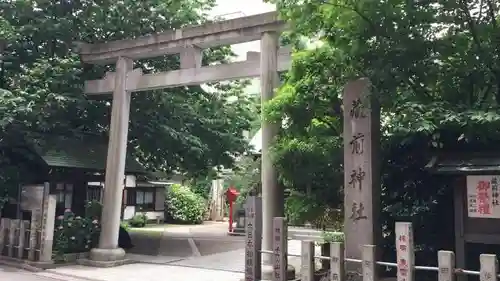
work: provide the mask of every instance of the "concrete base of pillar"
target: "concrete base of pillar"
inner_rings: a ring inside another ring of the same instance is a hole
[[[270,265],[262,264],[262,276],[261,281],[268,281],[272,280],[273,269],[272,265]],[[287,280],[300,281],[300,278],[296,278],[295,273],[295,269],[293,266],[289,265],[288,264],[287,273]],[[241,281],[245,281],[245,279],[241,279]]]
[[[93,248],[90,252],[90,256],[88,260],[80,260],[87,265],[99,267],[110,267],[122,265],[130,263],[125,258],[125,252],[122,248],[108,249]]]
[[[273,274],[273,266],[271,265],[262,264],[262,281],[267,280],[273,280],[272,276]],[[287,280],[300,280],[300,278],[296,278],[295,269],[293,266],[289,265],[288,264],[287,271]]]

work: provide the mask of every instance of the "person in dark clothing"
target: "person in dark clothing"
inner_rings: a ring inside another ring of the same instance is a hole
[[[132,243],[131,237],[130,236],[126,229],[122,226],[120,226],[119,233],[119,239],[118,243],[120,248],[127,250],[133,248],[134,246]]]

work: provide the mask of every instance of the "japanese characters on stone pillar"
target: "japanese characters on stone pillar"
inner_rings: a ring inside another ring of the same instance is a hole
[[[378,276],[376,270],[376,246],[374,245],[363,245],[361,249],[362,249],[362,280],[365,281],[376,281],[378,280]]]
[[[380,209],[378,205],[380,193],[379,155],[380,137],[380,112],[377,99],[370,93],[371,83],[367,78],[360,78],[346,84],[343,95],[344,139],[344,180],[345,236],[346,258],[361,259],[361,245],[377,245],[381,230],[378,222]]]
[[[286,218],[282,217],[275,217],[273,220],[273,251],[274,255],[273,260],[273,272],[272,281],[287,281],[287,266],[288,238]]]
[[[341,281],[345,280],[345,276],[344,253],[344,247],[343,243],[336,242],[332,242],[330,245],[330,281]]]
[[[414,251],[413,232],[411,223],[405,222],[396,222],[395,231],[396,247],[397,269],[397,281],[414,281],[414,262],[415,258]]]
[[[260,280],[262,271],[261,266],[261,255],[262,231],[262,222],[261,199],[258,197],[249,196],[245,205],[245,233],[246,237],[245,242],[245,281],[253,281]]]

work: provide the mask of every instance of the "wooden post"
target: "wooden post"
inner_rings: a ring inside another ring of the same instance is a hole
[[[315,256],[315,248],[314,241],[302,241],[301,246],[301,281],[314,281],[315,263],[314,254]]]
[[[14,257],[14,252],[16,245],[16,233],[19,226],[19,220],[10,220],[9,236],[8,253],[8,257]]]
[[[272,260],[273,270],[272,281],[287,281],[287,259],[288,243],[287,225],[285,217],[274,217],[273,220],[273,250],[274,256]]]
[[[362,280],[365,281],[377,281],[378,279],[378,275],[376,269],[376,246],[372,245],[363,245],[362,248]]]
[[[245,231],[246,235],[245,252],[245,281],[258,281],[261,279],[262,267],[261,263],[262,219],[261,203],[260,198],[252,196],[247,199],[245,206]]]
[[[378,205],[380,194],[379,150],[380,128],[380,112],[377,100],[370,92],[372,83],[366,78],[361,78],[346,84],[343,95],[344,125],[344,192],[345,196],[344,205],[345,214],[344,221],[346,258],[361,259],[361,245],[377,245],[381,235],[379,220],[380,209]],[[351,269],[359,272],[358,264]],[[347,265],[351,268],[351,263]]]
[[[397,262],[397,281],[414,281],[414,261],[415,257],[414,253],[413,236],[412,224],[407,222],[396,222],[395,231]]]
[[[448,251],[439,251],[438,254],[438,266],[439,270],[438,277],[438,281],[454,281],[455,279],[455,256],[454,252]]]
[[[330,242],[330,280],[333,281],[344,281],[345,279],[345,274],[344,251],[344,247],[343,243],[336,242],[332,242],[331,244]]]
[[[496,255],[486,254],[481,254],[480,257],[480,281],[497,281],[498,263],[498,261]]]

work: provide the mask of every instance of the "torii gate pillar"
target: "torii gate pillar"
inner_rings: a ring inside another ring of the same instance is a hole
[[[131,93],[126,90],[127,75],[133,68],[133,60],[121,57],[117,59],[116,67],[116,71],[113,95],[112,110],[110,126],[110,132],[107,157],[105,183],[103,202],[102,219],[101,230],[98,248],[93,248],[90,253],[91,260],[101,262],[117,261],[124,260],[125,252],[123,249],[118,247],[118,236],[120,224],[120,217],[123,194],[125,162],[127,146],[129,117],[130,111]]]
[[[284,217],[284,190],[278,186],[277,172],[272,162],[270,152],[270,148],[273,143],[281,124],[279,123],[270,123],[261,115],[262,140],[261,163],[262,201],[262,217],[263,231],[262,250],[273,251],[273,217]],[[264,104],[273,98],[276,89],[279,85],[278,60],[279,36],[279,32],[266,32],[262,34],[261,43],[260,70],[261,108],[264,108]],[[262,271],[262,280],[272,280],[273,269],[272,266],[272,256],[263,254],[262,257],[263,264]],[[289,279],[295,279],[295,269],[291,266],[287,266],[287,276]]]

